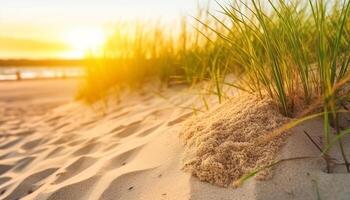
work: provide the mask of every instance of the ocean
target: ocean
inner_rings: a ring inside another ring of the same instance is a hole
[[[76,77],[80,77],[84,75],[84,71],[83,67],[71,67],[63,66],[65,67],[56,66],[44,67],[42,66],[38,67],[32,66],[28,67],[24,66],[18,67],[8,66],[1,66],[0,69],[0,81],[6,81],[24,79],[22,80],[35,79],[46,79],[61,78]]]

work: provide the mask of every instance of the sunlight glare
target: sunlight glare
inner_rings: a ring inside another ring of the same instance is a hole
[[[99,51],[105,42],[106,40],[106,35],[103,30],[96,28],[95,29],[91,28],[76,28],[78,29],[69,30],[65,36],[65,42],[71,47],[72,51],[68,53],[70,58],[71,57],[84,57],[87,52],[93,52],[95,53]]]

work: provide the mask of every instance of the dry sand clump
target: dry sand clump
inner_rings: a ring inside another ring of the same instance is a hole
[[[266,98],[262,100],[254,96],[246,94],[240,94],[238,95],[216,109],[201,116],[196,116],[185,124],[184,130],[180,133],[180,137],[185,146],[184,169],[190,172],[201,180],[221,186],[234,186],[236,181],[244,175],[258,168],[271,163],[275,158],[278,151],[282,145],[286,134],[283,134],[266,143],[256,145],[259,137],[269,134],[273,130],[287,122],[288,119],[284,117],[279,113],[278,108],[272,100]],[[270,173],[266,170],[259,174],[258,178],[267,178]]]

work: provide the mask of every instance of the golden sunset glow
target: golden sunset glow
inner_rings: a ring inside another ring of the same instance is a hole
[[[136,200],[171,199],[188,200],[237,199],[246,200],[269,199],[291,199],[298,200],[313,199],[350,200],[350,0],[0,0],[0,200]]]
[[[76,0],[47,1],[19,0],[2,0],[0,8],[0,59],[5,59],[9,58],[18,59],[24,58],[33,59],[60,58],[58,59],[82,58],[87,51],[94,50],[104,42],[106,37],[106,32],[113,33],[116,24],[122,21],[126,22],[143,21],[156,21],[160,19],[163,23],[172,25],[180,15],[192,13],[196,7],[197,1],[177,0],[171,0],[167,1],[155,0],[144,1],[140,0],[125,1],[105,0],[96,1]]]
[[[71,30],[67,31],[64,35],[64,43],[72,49],[68,52],[66,52],[66,56],[68,57],[75,58],[80,58],[84,56],[87,52],[91,52],[98,53],[106,40],[106,35],[102,29],[96,28],[78,28]]]

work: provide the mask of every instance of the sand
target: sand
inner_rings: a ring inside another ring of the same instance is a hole
[[[197,97],[188,93],[186,88],[175,87],[163,90],[160,95],[147,90],[134,93],[126,92],[122,95],[120,103],[115,102],[112,98],[105,102],[89,106],[73,100],[74,92],[76,88],[76,80],[53,80],[49,81],[15,82],[0,82],[0,114],[0,199],[76,200],[149,199],[199,200],[222,199],[317,199],[317,194],[323,199],[350,199],[350,176],[340,168],[333,174],[324,173],[325,166],[322,159],[313,159],[285,162],[274,168],[272,178],[266,181],[250,179],[237,189],[220,187],[204,182],[182,170],[186,151],[179,138],[179,133],[183,130],[185,121],[191,119],[192,113],[191,107],[201,104]],[[322,124],[316,120],[294,129],[276,158],[285,158],[297,156],[314,156],[320,154],[303,133],[305,129],[316,139],[322,132]],[[197,113],[198,117],[206,114]]]
[[[252,95],[237,93],[235,96],[219,107],[201,116],[196,117],[185,124],[185,128],[180,134],[182,140],[185,145],[186,152],[184,169],[200,179],[220,186],[236,186],[238,181],[244,176],[268,165],[272,164],[285,141],[286,133],[283,133],[266,143],[256,145],[259,139],[285,124],[288,123],[289,119],[280,114],[278,107],[275,102],[267,98],[261,99]],[[269,170],[264,170],[259,173],[257,177],[261,179],[265,179],[269,177]]]

